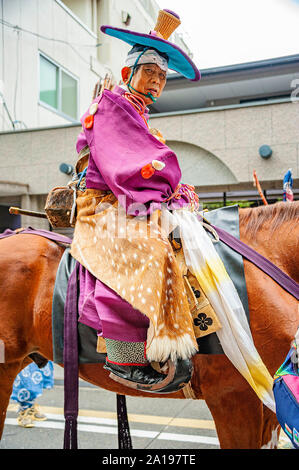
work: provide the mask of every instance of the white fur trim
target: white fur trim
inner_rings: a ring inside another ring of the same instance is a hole
[[[149,346],[147,342],[146,354],[147,358],[150,362],[154,361],[158,362],[162,362],[170,359],[174,361],[178,359],[190,359],[197,351],[192,338],[189,334],[185,334],[172,339],[166,336],[161,336],[152,338]]]

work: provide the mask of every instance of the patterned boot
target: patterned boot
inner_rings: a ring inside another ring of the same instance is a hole
[[[105,338],[107,353],[106,363],[104,368],[120,378],[133,382],[149,385],[156,384],[163,381],[165,379],[165,375],[158,372],[150,366],[146,358],[146,342],[127,342],[109,339]]]

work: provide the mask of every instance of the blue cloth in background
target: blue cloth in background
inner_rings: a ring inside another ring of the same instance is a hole
[[[54,369],[53,362],[49,361],[45,367],[40,369],[38,367],[34,362],[30,364],[16,376],[13,386],[13,391],[11,396],[11,400],[16,401],[20,406],[20,410],[26,409],[32,406],[37,398],[42,395],[44,389],[52,389],[54,385]]]

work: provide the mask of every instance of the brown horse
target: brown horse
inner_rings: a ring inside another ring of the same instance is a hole
[[[0,311],[0,338],[5,344],[5,362],[0,365],[0,437],[2,432],[6,413],[15,377],[29,362],[28,355],[34,352],[38,352],[48,359],[52,358],[51,306],[53,289],[57,267],[64,249],[54,242],[39,236],[27,234],[20,234],[0,240],[0,284],[1,288]],[[267,445],[274,446],[278,438],[278,423],[274,414],[262,404],[247,383],[230,362],[225,355],[203,355],[199,354],[194,357],[194,372],[191,384],[195,398],[205,400],[213,416],[221,447],[233,449],[240,448],[247,449],[260,448]],[[252,264],[244,260],[245,272],[249,302],[251,327],[256,347],[272,375],[282,363],[289,349],[299,324],[298,301]],[[296,281],[299,282],[299,254],[298,250],[299,230],[299,201],[290,204],[282,203],[250,209],[239,209],[241,240],[265,256]],[[80,377],[89,382],[116,393],[134,396],[155,397],[159,396],[126,388],[111,380],[102,365],[94,364],[80,365]],[[182,390],[162,398],[186,398]]]

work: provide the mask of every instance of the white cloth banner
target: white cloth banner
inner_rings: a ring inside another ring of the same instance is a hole
[[[187,267],[198,280],[222,324],[222,328],[216,332],[224,352],[232,363],[248,382],[258,396],[266,406],[275,412],[275,402],[273,392],[273,379],[263,362],[255,347],[244,309],[237,291],[226,270],[210,238],[200,222],[196,213],[185,210],[178,210],[172,212],[180,231],[185,259]]]

